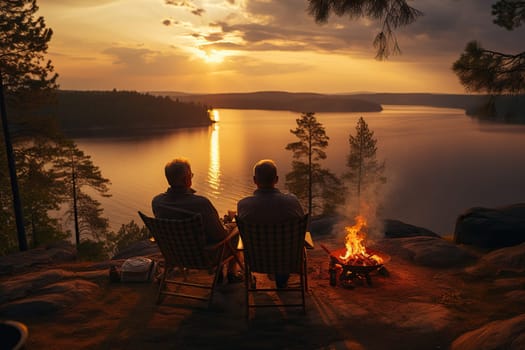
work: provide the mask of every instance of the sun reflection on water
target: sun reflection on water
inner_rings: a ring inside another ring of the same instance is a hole
[[[210,142],[209,157],[208,182],[213,194],[218,195],[220,194],[220,156],[219,133],[219,124],[214,124],[210,128],[211,131],[210,136]],[[218,111],[216,114],[217,121],[218,119]]]

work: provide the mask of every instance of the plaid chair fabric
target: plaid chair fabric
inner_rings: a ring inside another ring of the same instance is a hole
[[[164,258],[165,262],[164,272],[160,282],[157,302],[161,301],[164,295],[169,295],[208,301],[208,307],[212,302],[214,290],[222,270],[222,266],[233,258],[230,240],[237,234],[231,234],[222,241],[212,245],[206,245],[201,214],[193,213],[186,218],[180,219],[165,219],[149,217],[139,211],[139,215],[155,239]],[[187,281],[187,272],[190,269],[205,270],[209,272],[215,269],[215,275],[211,284],[206,284]],[[168,291],[168,284],[173,284],[180,286],[192,287],[210,290],[209,296]],[[169,275],[177,266],[183,274],[184,280],[180,281]]]
[[[244,255],[245,263],[248,263],[252,272],[269,273],[300,273],[302,270],[302,256],[304,249],[304,241],[306,230],[307,220],[307,216],[299,220],[276,224],[255,224],[236,220],[244,246]]]
[[[193,269],[202,269],[210,267],[212,264],[208,255],[204,252],[205,240],[201,215],[196,213],[184,219],[177,220],[171,219],[150,218],[140,213],[142,219],[155,239],[164,258],[166,265],[171,267],[178,266]]]
[[[300,219],[278,224],[257,224],[246,222],[237,217],[236,219],[243,245],[245,269],[245,287],[246,317],[249,318],[249,309],[260,307],[301,307],[305,313],[305,292],[307,284],[307,270],[305,242],[305,237],[308,219],[308,214]],[[291,287],[282,289],[272,288],[258,288],[252,272],[269,274],[282,273],[299,274],[300,280],[299,287]],[[300,293],[301,303],[258,303],[255,299],[257,292],[271,292],[278,291],[282,293]],[[254,297],[250,302],[250,294]]]

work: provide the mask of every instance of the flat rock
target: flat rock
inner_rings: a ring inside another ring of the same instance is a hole
[[[424,236],[417,237],[386,239],[381,241],[380,245],[390,253],[399,256],[412,262],[418,265],[440,268],[462,266],[471,262],[474,260],[474,256],[470,253],[461,247],[441,238]]]
[[[16,276],[2,283],[0,287],[0,304],[7,301],[22,298],[35,293],[35,291],[46,286],[74,276],[74,272],[67,271],[60,269],[53,269],[49,270],[28,273]]]
[[[475,265],[466,269],[467,272],[477,276],[502,276],[525,275],[525,243],[516,246],[495,250],[482,256]]]
[[[35,291],[37,295],[24,298],[11,302],[0,304],[0,315],[9,316],[39,315],[52,313],[75,304],[79,301],[92,296],[100,290],[99,286],[95,283],[79,279],[78,279],[51,284],[37,291]]]
[[[433,332],[441,330],[447,327],[450,322],[451,315],[448,309],[442,305],[438,304],[433,304],[421,302],[407,302],[396,306],[396,312],[389,315],[389,322],[398,327],[414,329],[423,332]]]
[[[514,350],[525,349],[525,313],[513,318],[491,322],[478,329],[463,334],[452,343],[451,350],[467,350],[500,349],[505,349]]]
[[[40,271],[28,273],[16,276],[2,283],[0,287],[0,304],[5,302],[14,300],[41,293],[45,293],[49,285],[58,285],[61,283],[67,283],[71,280],[108,280],[108,270],[89,271],[75,272],[58,269],[52,269],[50,270]]]
[[[64,262],[76,260],[77,255],[77,251],[74,245],[69,242],[61,241],[37,248],[22,252],[12,254],[0,257],[0,275],[13,274],[35,266],[48,265],[53,262]]]

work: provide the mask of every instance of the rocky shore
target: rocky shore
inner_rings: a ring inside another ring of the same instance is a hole
[[[450,349],[525,349],[525,243],[517,242],[509,246],[495,248],[455,242],[421,228],[391,220],[385,224],[385,238],[370,243],[373,248],[390,257],[385,266],[387,274],[372,274],[372,284],[356,282],[353,289],[329,283],[329,257],[320,244],[332,249],[342,248],[343,236],[337,233],[314,236],[316,248],[309,251],[308,264],[309,290],[306,315],[294,310],[264,309],[252,314],[249,323],[244,318],[244,293],[242,284],[225,284],[220,286],[213,306],[209,311],[197,302],[183,305],[175,298],[168,297],[160,306],[155,304],[157,283],[114,283],[109,280],[109,266],[120,265],[129,256],[147,256],[157,260],[162,258],[154,243],[140,242],[116,259],[102,262],[83,262],[77,260],[75,248],[66,242],[0,258],[0,318],[23,322],[29,329],[27,348],[40,349],[142,349],[146,348],[167,349],[183,348],[188,349]],[[466,218],[472,221],[473,209],[458,218],[458,226]],[[521,213],[512,220],[524,219],[519,205],[510,211]],[[270,284],[263,277],[257,281]],[[284,298],[273,294],[267,298]]]

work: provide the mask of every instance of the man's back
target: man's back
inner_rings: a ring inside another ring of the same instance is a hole
[[[303,217],[304,213],[302,207],[297,199],[294,195],[281,193],[276,187],[269,189],[257,189],[252,196],[246,197],[239,201],[237,206],[238,216],[243,220],[254,223],[279,223]]]
[[[170,188],[164,193],[160,194],[153,198],[152,203],[152,209],[155,217],[162,218],[167,218],[180,219],[186,212],[201,213],[205,232],[209,243],[217,242],[223,239],[228,234],[219,219],[217,211],[209,200],[202,196],[195,195],[193,190],[182,188]]]

